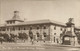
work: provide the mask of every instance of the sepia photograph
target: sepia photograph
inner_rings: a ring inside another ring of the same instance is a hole
[[[0,0],[0,51],[80,51],[80,0]]]

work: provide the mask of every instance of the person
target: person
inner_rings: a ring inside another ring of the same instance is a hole
[[[1,44],[3,44],[3,41],[1,41]]]
[[[3,39],[1,37],[0,39],[1,45],[3,43]]]
[[[33,38],[32,40],[32,46],[34,43]]]

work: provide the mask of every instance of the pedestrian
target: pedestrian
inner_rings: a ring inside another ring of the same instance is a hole
[[[33,38],[32,40],[32,46],[34,43]]]

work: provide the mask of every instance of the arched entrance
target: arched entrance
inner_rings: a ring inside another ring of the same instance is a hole
[[[62,39],[62,44],[69,45],[71,44],[70,39],[71,37],[68,35],[64,35]]]

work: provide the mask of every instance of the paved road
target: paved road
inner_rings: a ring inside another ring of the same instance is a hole
[[[54,46],[30,46],[15,44],[17,45],[11,44],[7,44],[9,45],[1,45],[0,47],[0,51],[80,51],[80,48],[67,47]]]

